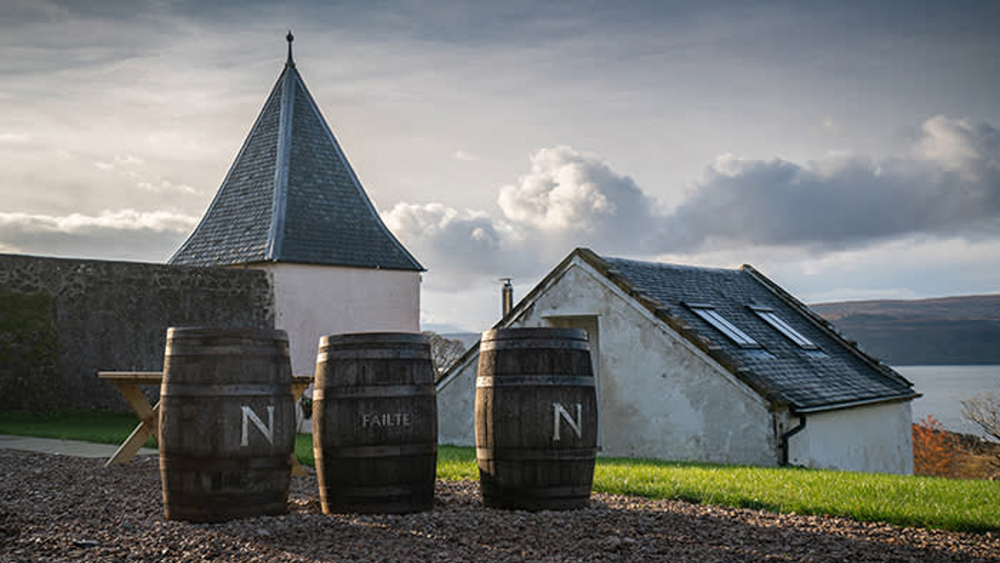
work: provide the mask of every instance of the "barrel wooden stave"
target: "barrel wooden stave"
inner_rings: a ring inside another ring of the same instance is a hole
[[[475,429],[480,480],[484,503],[487,507],[534,510],[556,510],[578,508],[586,505],[589,499],[596,455],[597,407],[592,368],[585,332],[573,329],[502,329],[484,332],[481,344],[475,406]]]
[[[436,467],[437,412],[429,345],[424,335],[412,333],[350,333],[323,337],[320,342],[313,400],[313,438],[321,505],[324,513],[406,513],[432,508]]]
[[[166,519],[200,522],[213,522],[264,514],[286,513],[291,461],[294,450],[295,422],[287,335],[282,331],[254,329],[221,329],[206,327],[183,327],[168,329],[161,398],[159,431],[160,467]]]

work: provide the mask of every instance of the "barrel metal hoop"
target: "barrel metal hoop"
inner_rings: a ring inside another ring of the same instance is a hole
[[[165,381],[161,387],[161,397],[222,397],[245,396],[281,396],[292,395],[292,386],[288,384],[211,384],[207,385],[189,384],[174,384]]]
[[[585,340],[536,339],[532,340],[526,339],[524,340],[496,340],[482,341],[480,344],[480,352],[499,350],[525,350],[529,349],[550,350],[580,350],[589,351],[589,343]]]
[[[567,448],[563,449],[555,448],[492,448],[476,447],[477,459],[482,460],[502,461],[506,460],[547,461],[581,461],[594,460],[598,449],[594,447]]]
[[[317,362],[361,360],[431,360],[428,348],[412,348],[360,349],[352,348],[334,349],[322,347],[317,355]]]
[[[521,502],[533,500],[537,501],[546,499],[555,500],[561,499],[586,498],[590,496],[591,486],[587,485],[576,485],[574,486],[550,487],[531,487],[514,491],[506,491],[500,488],[496,490],[484,491],[484,496],[488,496],[493,501],[506,501]]]
[[[321,457],[333,460],[340,458],[370,458],[416,456],[423,455],[436,454],[437,450],[436,442],[425,443],[377,446],[323,446]]]
[[[591,376],[565,375],[546,375],[534,376],[514,375],[512,376],[479,376],[476,380],[476,388],[502,387],[565,386],[580,387],[595,387],[595,378]]]
[[[428,338],[421,333],[403,332],[363,332],[361,333],[345,333],[326,335],[320,338],[320,347],[332,346],[360,348],[386,346],[426,346],[429,342]]]
[[[181,453],[160,452],[161,467],[166,471],[222,472],[244,470],[287,470],[292,466],[288,455],[258,455],[250,457],[204,457]]]
[[[283,357],[289,355],[287,344],[281,345],[247,345],[243,344],[202,346],[191,344],[179,344],[175,342],[169,342],[165,351],[165,357],[202,356],[274,356]]]
[[[393,501],[393,497],[402,497],[408,499],[416,495],[433,493],[433,482],[429,480],[427,484],[416,483],[405,486],[372,486],[356,485],[340,487],[333,490],[328,487],[327,493],[328,497],[332,497],[337,507],[351,503],[370,502],[379,505],[383,503]],[[409,503],[399,502],[400,509],[406,509],[410,507]]]
[[[329,399],[392,397],[409,397],[432,396],[436,395],[434,385],[400,385],[398,386],[368,386],[346,387],[318,387],[314,389],[312,397],[315,402]]]

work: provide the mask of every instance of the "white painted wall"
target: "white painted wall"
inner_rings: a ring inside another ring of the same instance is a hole
[[[474,400],[479,354],[475,352],[450,372],[451,377],[440,381],[437,386],[438,434],[438,443],[444,445],[475,446],[474,425]]]
[[[253,266],[270,272],[273,282],[276,315],[275,326],[289,334],[292,369],[295,375],[312,375],[315,371],[316,356],[320,337],[333,333],[385,331],[419,332],[420,272],[281,263]]]
[[[814,468],[824,468],[854,471],[903,474],[913,474],[912,429],[911,402],[903,401],[806,415],[807,420],[805,429],[789,438],[789,463]]]
[[[704,461],[774,466],[778,460],[768,405],[756,394],[698,350],[674,334],[645,309],[637,305],[584,262],[574,262],[563,276],[555,281],[509,326],[549,326],[569,317],[597,317],[600,347],[598,385],[601,455]],[[452,379],[438,386],[439,442],[468,445],[474,444],[473,423],[476,361],[471,361]]]

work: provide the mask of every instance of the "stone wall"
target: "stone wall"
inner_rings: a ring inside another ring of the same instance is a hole
[[[96,378],[97,371],[161,371],[167,330],[171,326],[215,326],[273,328],[275,315],[273,294],[268,273],[259,270],[203,268],[140,263],[48,258],[0,254],[0,410],[41,410],[71,408],[109,408],[127,411],[127,406],[111,385]]]

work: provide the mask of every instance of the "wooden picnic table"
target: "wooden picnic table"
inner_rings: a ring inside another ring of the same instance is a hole
[[[132,459],[148,438],[157,435],[160,403],[158,399],[155,405],[151,405],[139,387],[145,385],[162,385],[163,372],[99,371],[98,377],[111,383],[115,386],[137,415],[140,421],[130,435],[106,462],[105,467],[124,463]],[[313,381],[313,377],[306,375],[293,376],[293,400],[297,401]],[[292,474],[296,476],[305,476],[305,472],[293,454]]]

